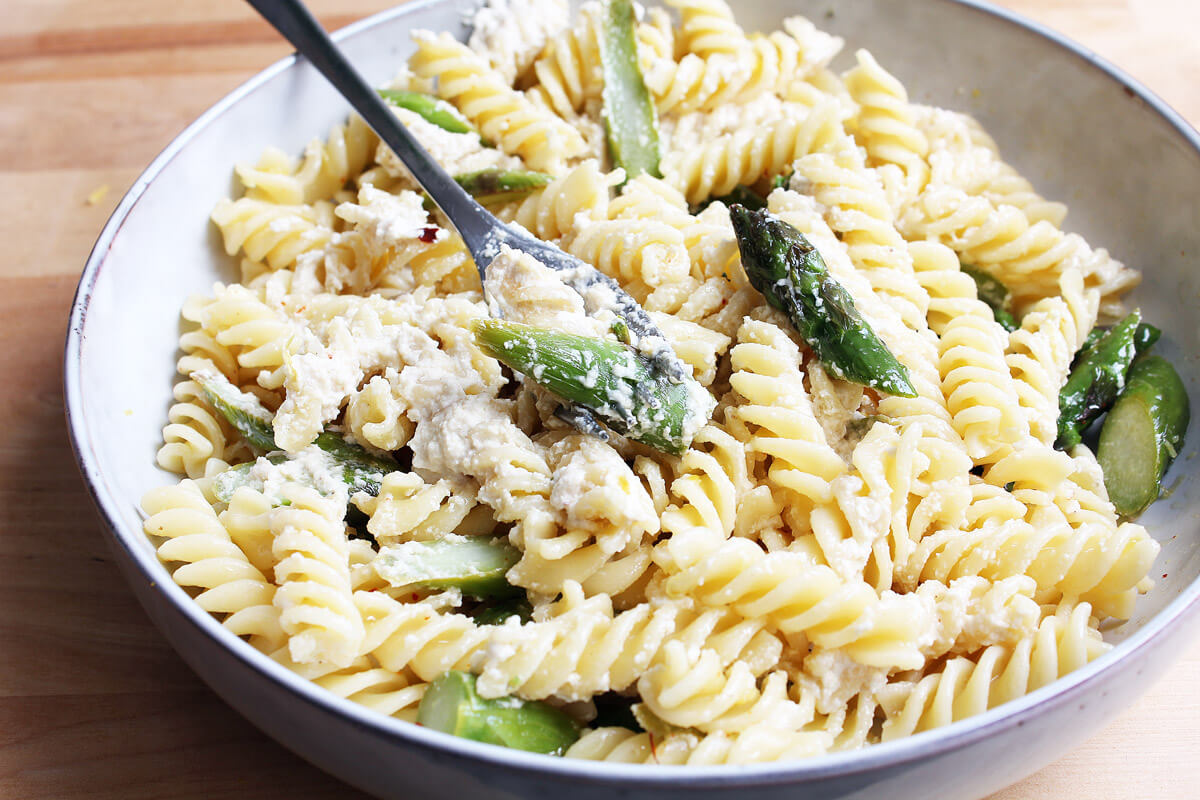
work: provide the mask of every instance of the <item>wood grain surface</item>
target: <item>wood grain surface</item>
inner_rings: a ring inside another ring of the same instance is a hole
[[[251,75],[290,50],[239,0],[0,0],[0,341],[0,414],[7,432],[0,440],[0,798],[342,798],[358,795],[266,738],[216,698],[181,662],[149,622],[118,574],[71,455],[63,419],[61,356],[67,313],[82,265],[105,220],[139,172],[193,118]],[[1073,753],[998,795],[1001,800],[1200,797],[1200,641],[1135,705]],[[1194,122],[1200,122],[1200,4],[1196,0],[1000,0],[1085,44],[1133,74]],[[336,28],[391,5],[391,0],[311,0],[326,26]]]

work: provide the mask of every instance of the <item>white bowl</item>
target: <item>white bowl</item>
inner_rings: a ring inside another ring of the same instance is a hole
[[[294,152],[348,114],[345,103],[310,66],[290,57],[269,68],[209,110],[170,145],[136,182],[104,229],[82,275],[66,342],[65,383],[70,430],[83,475],[110,530],[118,561],[147,612],[182,656],[224,699],[278,741],[347,782],[383,797],[485,796],[528,797],[569,792],[580,800],[636,791],[660,797],[755,796],[964,798],[982,796],[1035,771],[1087,737],[1142,692],[1190,638],[1200,604],[1200,549],[1194,546],[1200,512],[1200,486],[1191,473],[1196,436],[1170,475],[1175,490],[1142,519],[1164,548],[1154,569],[1157,587],[1140,601],[1133,619],[1107,633],[1118,646],[1098,660],[1029,696],[951,726],[872,748],[807,761],[738,768],[674,768],[587,763],[506,750],[407,725],[332,696],[263,656],[220,626],[173,583],[142,531],[138,501],[146,490],[169,479],[153,465],[172,385],[181,302],[234,275],[207,215],[217,200],[233,192],[232,164],[253,159],[269,144]],[[976,114],[1001,145],[1004,155],[1051,197],[1071,204],[1070,227],[1146,274],[1133,299],[1166,333],[1158,348],[1177,365],[1193,397],[1200,397],[1200,336],[1193,313],[1200,288],[1200,136],[1152,94],[1088,52],[1035,25],[981,4],[936,0],[922,2],[796,0],[786,3],[737,3],[740,21],[749,29],[772,29],[786,15],[802,12],[848,41],[848,50],[865,45],[908,86],[914,99]],[[371,82],[387,81],[411,50],[408,31],[415,26],[464,34],[463,13],[475,0],[428,1],[383,13],[340,32],[340,44]]]

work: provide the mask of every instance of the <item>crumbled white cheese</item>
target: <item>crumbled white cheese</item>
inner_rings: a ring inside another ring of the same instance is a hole
[[[313,487],[324,496],[331,499],[340,507],[344,507],[348,500],[348,488],[343,476],[343,467],[322,450],[313,445],[309,445],[278,464],[265,457],[258,458],[248,475],[252,486],[259,489],[273,506],[282,503],[285,498],[284,486],[296,483]]]
[[[566,0],[488,0],[472,18],[473,30],[467,45],[487,60],[511,84],[532,62],[548,41],[565,30],[568,26],[570,9]]]
[[[440,166],[452,175],[460,175],[487,169],[511,170],[524,168],[519,158],[506,154],[497,148],[484,146],[478,134],[473,132],[459,133],[452,132],[430,122],[418,114],[407,109],[392,107],[393,112]],[[376,159],[388,174],[400,180],[406,188],[417,189],[418,185],[400,159],[386,144],[380,143],[376,152]],[[446,104],[448,109],[454,108]]]

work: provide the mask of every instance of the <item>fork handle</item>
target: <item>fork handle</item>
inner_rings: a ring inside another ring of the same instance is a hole
[[[300,0],[246,0],[249,4],[297,49],[350,103],[368,124],[393,151],[457,229],[472,254],[481,252],[488,242],[488,234],[501,224],[493,216],[470,196],[431,156],[390,110],[375,90],[371,88],[336,46],[322,27]]]

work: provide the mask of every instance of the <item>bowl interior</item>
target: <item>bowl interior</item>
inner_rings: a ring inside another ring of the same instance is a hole
[[[1200,294],[1200,271],[1192,266],[1200,249],[1200,140],[1173,117],[1096,66],[1087,55],[1067,49],[998,13],[950,0],[920,2],[793,0],[787,3],[737,3],[739,19],[748,30],[771,30],[787,15],[801,13],[848,40],[838,68],[849,63],[855,48],[866,47],[909,87],[913,100],[966,111],[978,117],[999,143],[1005,158],[1030,178],[1044,195],[1070,204],[1067,226],[1145,273],[1131,300],[1165,331],[1160,351],[1175,363],[1193,397],[1200,397],[1200,331],[1192,311]],[[140,497],[149,488],[174,480],[154,463],[171,394],[183,299],[234,278],[234,266],[207,217],[216,202],[236,191],[231,167],[252,160],[272,144],[294,154],[348,115],[346,104],[309,65],[283,62],[240,89],[200,119],[160,157],[122,203],[88,263],[73,318],[67,361],[68,408],[81,464],[109,518],[119,547],[178,603],[189,602],[159,563],[141,530]],[[1196,431],[1171,473],[1172,492],[1142,519],[1164,548],[1153,572],[1158,586],[1140,601],[1134,618],[1109,632],[1114,641],[1165,624],[1196,596],[1200,551],[1193,543],[1200,523],[1200,490],[1194,477]],[[371,82],[384,83],[412,50],[407,31],[416,26],[464,34],[463,11],[477,5],[471,0],[417,2],[347,30],[340,43]]]

